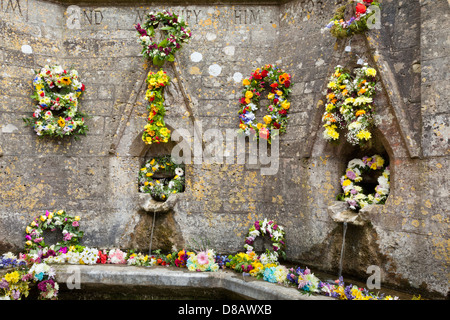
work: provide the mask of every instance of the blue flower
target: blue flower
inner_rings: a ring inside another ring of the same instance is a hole
[[[264,273],[263,280],[273,283],[276,283],[277,281],[275,276],[274,273],[276,269],[275,267],[265,268]]]
[[[43,279],[44,275],[44,273],[42,272],[38,274],[35,274],[35,278],[40,281]]]

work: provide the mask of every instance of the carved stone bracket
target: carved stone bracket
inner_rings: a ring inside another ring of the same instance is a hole
[[[368,221],[367,216],[360,209],[360,212],[356,212],[350,209],[347,203],[343,201],[336,201],[333,205],[329,206],[327,210],[329,215],[335,222],[342,223],[346,222],[350,224],[361,226],[365,225]]]
[[[147,193],[139,193],[139,205],[140,209],[150,213],[165,213],[171,211],[175,206],[178,201],[184,196],[183,193],[174,194],[170,195],[168,199],[164,202],[157,201],[153,199],[151,195]]]

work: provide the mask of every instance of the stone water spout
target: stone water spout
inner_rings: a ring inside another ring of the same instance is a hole
[[[174,208],[176,204],[183,195],[181,194],[173,194],[164,202],[157,201],[153,199],[151,195],[147,193],[140,193],[139,196],[140,200],[139,203],[140,209],[150,213],[151,211],[153,214],[153,218],[151,232],[149,250],[149,255],[151,255],[152,244],[154,228],[155,228],[156,214],[159,213],[166,213],[170,211]]]
[[[358,212],[351,210],[346,202],[342,201],[336,201],[333,205],[329,206],[327,210],[329,215],[333,221],[340,223],[347,223],[359,226],[362,226],[368,223],[368,217],[366,211],[362,209]]]

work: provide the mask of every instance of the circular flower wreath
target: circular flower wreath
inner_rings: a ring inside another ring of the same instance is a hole
[[[78,111],[78,99],[83,93],[85,89],[84,84],[79,81],[78,73],[75,69],[70,71],[63,69],[60,65],[52,66],[45,65],[37,74],[33,81],[34,92],[32,96],[38,103],[34,112],[31,118],[23,118],[26,124],[33,127],[38,136],[56,136],[60,137],[72,135],[85,135],[88,129],[85,123],[85,119],[86,115]]]
[[[58,211],[52,212],[46,211],[45,214],[35,218],[26,228],[25,233],[26,242],[25,243],[25,249],[29,251],[43,248],[47,246],[42,235],[45,230],[49,230],[53,231],[57,229],[61,229],[63,236],[63,241],[59,242],[55,245],[55,250],[65,253],[70,246],[78,245],[84,234],[84,232],[79,230],[79,225],[80,217],[78,216],[73,217],[68,215],[63,209]]]
[[[325,113],[323,114],[322,121],[325,129],[323,136],[326,140],[333,141],[337,141],[340,136],[337,130],[338,128],[347,130],[346,139],[353,145],[363,144],[373,136],[369,130],[374,123],[373,98],[376,91],[379,87],[376,81],[376,70],[365,65],[362,67],[354,70],[355,76],[352,75],[341,66],[337,66],[334,73],[330,78],[327,87],[327,101]]]
[[[257,68],[248,79],[243,79],[243,95],[240,100],[241,108],[239,112],[240,123],[238,132],[245,133],[245,135],[256,134],[256,138],[262,138],[271,142],[271,138],[276,135],[274,129],[278,130],[278,134],[286,133],[286,129],[290,104],[288,98],[291,91],[291,76],[275,66],[269,64],[261,68]],[[255,123],[255,116],[254,112],[259,109],[259,101],[262,93],[266,88],[270,88],[270,92],[267,97],[270,103],[267,108],[268,114],[263,117],[264,123]]]
[[[166,201],[171,194],[179,193],[184,191],[185,183],[184,171],[182,166],[174,163],[170,156],[163,156],[154,158],[146,162],[146,164],[140,170],[138,179],[139,191],[145,193],[150,193],[153,198],[158,201]],[[157,178],[153,176],[158,173],[166,177]]]
[[[325,28],[330,30],[330,32],[334,37],[339,38],[344,38],[352,35],[357,33],[361,33],[369,30],[367,23],[368,19],[374,15],[375,11],[370,10],[369,7],[373,5],[380,8],[380,4],[378,1],[370,0],[357,0],[355,6],[355,1],[353,0],[346,5],[339,7],[336,12],[334,16],[329,23]],[[345,20],[345,12],[348,6],[352,6],[355,11],[355,16],[352,16],[349,20]]]
[[[385,166],[385,161],[380,155],[375,155],[371,157],[366,156],[361,159],[354,159],[349,162],[346,170],[346,174],[341,177],[340,182],[344,193],[338,196],[338,200],[346,201],[349,205],[351,209],[356,210],[363,208],[370,204],[384,204],[389,193],[390,185],[390,173],[389,166]],[[375,194],[371,194],[365,195],[361,187],[356,184],[363,180],[362,175],[365,172],[372,170],[383,170],[383,173],[377,178],[378,184],[375,188]]]
[[[277,257],[280,256],[284,259],[286,258],[285,249],[285,232],[283,227],[276,224],[274,221],[265,219],[263,220],[256,221],[249,229],[247,236],[246,236],[244,248],[249,252],[253,252],[253,244],[256,238],[261,235],[263,236],[268,235],[272,243],[273,252]]]
[[[166,142],[169,140],[171,131],[166,126],[164,120],[165,113],[164,100],[164,88],[170,84],[170,77],[162,69],[156,73],[151,71],[148,73],[147,80],[148,88],[146,94],[146,100],[151,103],[146,107],[149,113],[147,126],[145,126],[145,130],[142,136],[142,140],[147,144]]]
[[[174,61],[174,56],[175,52],[182,48],[182,45],[188,43],[191,33],[187,25],[182,18],[180,18],[175,14],[165,10],[166,11],[155,13],[151,12],[146,15],[146,20],[143,25],[137,24],[135,27],[139,34],[138,42],[143,46],[142,53],[145,58],[151,58],[154,65],[161,66],[163,65],[165,61]],[[167,32],[167,37],[158,43],[156,41],[156,34],[155,30],[161,25],[160,30]]]

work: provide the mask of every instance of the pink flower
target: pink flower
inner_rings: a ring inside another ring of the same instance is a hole
[[[74,227],[78,227],[79,225],[78,221],[73,221],[72,226]]]
[[[197,256],[197,260],[200,265],[203,265],[208,264],[209,261],[208,256],[205,252],[199,252]]]

